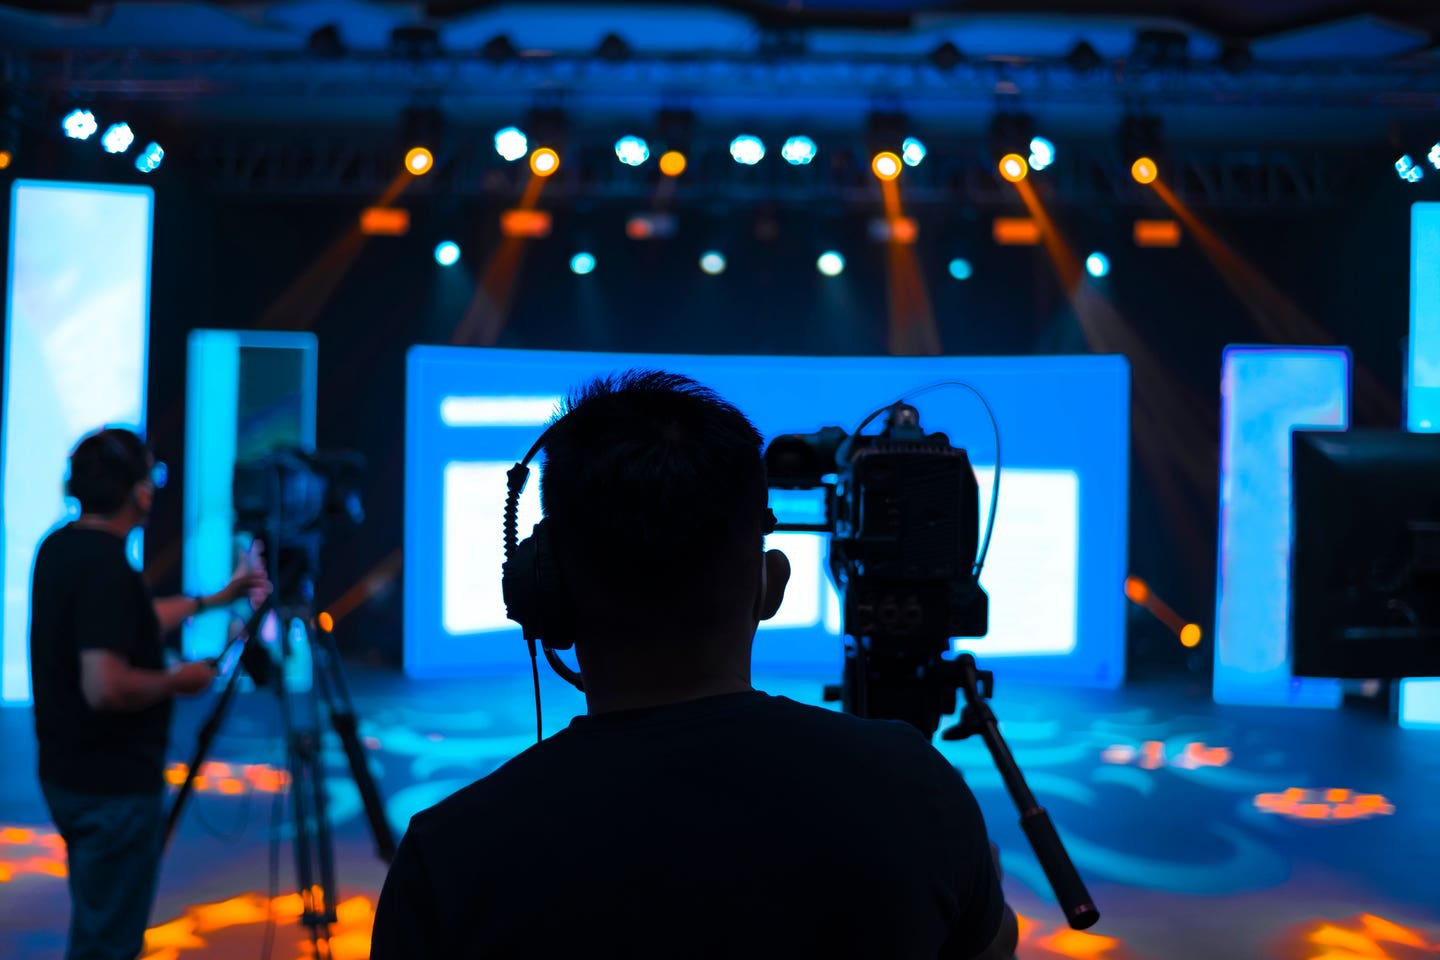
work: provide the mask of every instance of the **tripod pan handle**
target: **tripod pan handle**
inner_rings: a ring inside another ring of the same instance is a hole
[[[1100,915],[1061,841],[1046,810],[1037,805],[1021,814],[1021,824],[1058,900],[1070,927],[1077,930],[1087,929],[1098,921]]]

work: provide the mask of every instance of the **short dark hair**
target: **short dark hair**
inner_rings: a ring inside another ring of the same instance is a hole
[[[685,376],[660,371],[634,370],[597,378],[572,393],[546,438],[540,495],[561,571],[582,616],[603,619],[606,612],[615,613],[615,624],[634,623],[623,615],[644,597],[656,619],[726,616],[757,575],[767,494],[761,435],[741,412],[710,389]]]
[[[128,501],[134,486],[150,475],[150,451],[140,436],[131,430],[111,427],[93,432],[81,440],[70,456],[67,492],[79,501],[82,513],[108,515],[119,511]]]

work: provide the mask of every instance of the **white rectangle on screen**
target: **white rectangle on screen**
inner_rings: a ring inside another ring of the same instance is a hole
[[[83,435],[103,425],[117,425],[144,430],[153,193],[150,188],[21,180],[12,186],[4,387],[3,450],[3,551],[4,613],[0,641],[0,700],[22,703],[30,700],[28,650],[30,570],[39,541],[68,514],[63,489],[68,453]]]
[[[479,396],[449,395],[440,400],[440,415],[443,424],[450,427],[516,427],[539,426],[547,424],[560,408],[564,398],[557,396]]]
[[[1078,561],[1079,485],[1076,473],[1066,470],[1011,469],[1003,472],[1001,506],[982,582],[991,596],[990,631],[987,637],[959,642],[959,647],[990,655],[1044,655],[1069,653],[1076,645]],[[450,635],[478,634],[512,627],[505,615],[500,579],[503,560],[503,519],[508,461],[453,461],[444,467],[443,624]],[[786,552],[793,572],[784,603],[775,618],[761,626],[766,631],[816,627],[823,622],[830,632],[838,634],[837,599],[826,568],[825,536],[787,532],[770,535],[766,546]],[[537,477],[532,477],[520,499],[519,530],[522,540],[541,517]],[[988,516],[993,468],[979,467],[981,524]]]
[[[454,461],[445,466],[443,478],[444,517],[443,532],[443,628],[452,635],[488,632],[513,626],[506,617],[500,578],[504,562],[503,517],[507,494],[506,474],[512,463],[489,461],[474,462]],[[534,469],[520,499],[518,517],[519,539],[524,539],[541,518],[538,471]]]

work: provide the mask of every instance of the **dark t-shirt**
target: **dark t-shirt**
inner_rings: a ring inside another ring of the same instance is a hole
[[[430,957],[689,957],[969,958],[987,948],[1000,929],[1004,906],[981,813],[968,787],[947,761],[908,724],[861,719],[749,691],[650,709],[576,718],[567,729],[522,753],[499,770],[413,818],[383,888],[374,929],[372,960]]]
[[[108,650],[137,668],[159,670],[165,667],[160,628],[148,586],[127,560],[124,540],[110,533],[70,524],[53,531],[40,545],[33,568],[30,654],[40,779],[65,789],[104,794],[152,792],[163,789],[163,770],[171,710],[169,699],[134,712],[97,712],[89,707],[81,688],[80,651]]]

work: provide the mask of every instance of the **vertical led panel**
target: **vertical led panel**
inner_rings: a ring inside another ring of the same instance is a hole
[[[1213,693],[1217,703],[1334,707],[1341,701],[1338,681],[1292,677],[1289,626],[1289,566],[1291,535],[1291,433],[1297,429],[1345,429],[1348,424],[1350,367],[1349,352],[1342,348],[1261,347],[1231,346],[1223,355],[1220,472],[1220,516],[1215,658]]]
[[[62,491],[69,452],[83,435],[103,425],[121,425],[143,430],[145,415],[153,190],[143,187],[17,180],[11,190],[3,423],[0,428],[0,473],[3,477],[3,624],[0,628],[0,701],[29,703],[28,635],[30,574],[38,542],[70,512]],[[132,549],[132,562],[139,563],[138,549]]]
[[[191,333],[188,344],[187,403],[184,518],[183,587],[188,594],[208,594],[225,585],[237,560],[233,502],[233,475],[236,462],[261,457],[280,447],[314,450],[318,341],[311,333],[201,330]],[[183,648],[188,658],[215,656],[223,647],[228,635],[226,616],[218,612],[190,620],[183,631]]]
[[[1440,202],[1423,202],[1412,205],[1411,235],[1412,241],[1411,312],[1405,398],[1406,424],[1410,431],[1440,432]],[[1400,726],[1440,728],[1440,678],[1400,681],[1398,708]]]
[[[1120,357],[926,358],[709,357],[595,354],[416,347],[408,361],[405,669],[414,676],[528,668],[525,646],[505,614],[500,589],[505,471],[524,453],[556,411],[565,392],[597,374],[633,368],[662,368],[691,375],[741,407],[766,437],[838,424],[851,428],[871,409],[930,382],[961,379],[983,391],[999,418],[1005,456],[994,540],[982,582],[991,595],[990,631],[985,638],[956,641],[1010,676],[1101,686],[1116,685],[1123,677],[1123,621],[1128,463],[1129,369]],[[769,540],[791,558],[793,574],[781,611],[756,636],[756,669],[838,671],[841,659],[839,600],[827,573],[825,536],[784,531]],[[989,423],[975,398],[960,390],[938,390],[917,399],[925,427],[969,449],[981,488],[981,518],[989,511],[994,446]],[[519,504],[522,537],[540,516],[538,464]],[[792,493],[771,491],[778,511],[790,517]]]

